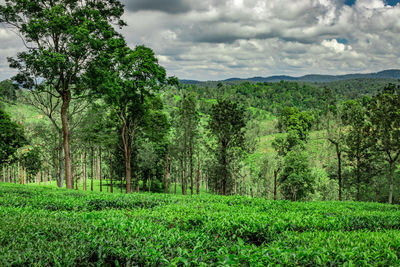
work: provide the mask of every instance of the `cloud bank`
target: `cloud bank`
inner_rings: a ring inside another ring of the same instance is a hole
[[[371,72],[391,68],[400,68],[400,6],[399,1],[387,0],[256,0],[229,0],[225,1],[211,0],[125,0],[126,10],[124,17],[129,26],[123,30],[128,42],[132,46],[143,44],[154,49],[162,65],[166,67],[168,74],[188,79],[212,80],[233,77],[267,76],[280,74],[301,75],[312,73],[331,74],[340,74],[354,72]],[[0,78],[4,78],[11,73],[5,61],[5,56],[11,56],[23,47],[15,35],[3,27],[0,31]]]

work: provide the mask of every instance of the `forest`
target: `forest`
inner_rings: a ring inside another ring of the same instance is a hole
[[[7,0],[0,8],[0,22],[14,29],[27,49],[8,59],[9,65],[18,74],[0,82],[0,265],[120,266],[143,265],[376,265],[399,265],[400,178],[398,170],[400,153],[400,83],[397,79],[359,78],[327,82],[281,81],[277,82],[235,81],[214,81],[183,84],[178,77],[169,76],[152,49],[143,45],[129,47],[121,29],[127,24],[122,18],[124,7],[119,1],[47,1]]]

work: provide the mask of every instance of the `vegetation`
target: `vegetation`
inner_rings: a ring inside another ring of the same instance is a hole
[[[181,84],[176,77],[168,77],[152,49],[144,46],[130,48],[119,30],[126,23],[120,19],[124,10],[120,1],[47,0],[35,2],[24,0],[7,0],[0,7],[0,22],[12,26],[28,47],[10,62],[10,66],[18,70],[18,75],[0,83],[0,182],[0,265],[260,265],[399,265],[400,250],[399,235],[400,203],[400,178],[398,170],[400,154],[400,83],[390,79],[397,71],[382,72],[383,77],[349,75],[350,80],[338,80],[331,76],[303,76],[306,81],[326,81],[322,83],[293,81],[261,82],[235,81]],[[392,205],[362,202],[387,202]]]
[[[371,203],[337,202],[309,202],[269,201],[261,198],[235,197],[204,195],[190,197],[158,194],[108,194],[77,192],[34,186],[25,187],[1,184],[0,189],[0,234],[2,242],[0,265],[83,265],[87,266],[102,265],[275,265],[366,265],[395,266],[400,263],[399,223],[400,211],[398,206]]]

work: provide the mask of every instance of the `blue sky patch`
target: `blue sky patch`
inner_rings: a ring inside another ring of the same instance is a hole
[[[385,5],[396,6],[400,1],[400,0],[384,0]],[[356,0],[345,0],[345,5],[352,6],[355,4]]]
[[[347,45],[349,43],[347,39],[343,38],[336,38],[337,42],[340,43]]]
[[[356,0],[345,0],[345,5],[352,6],[355,4]]]
[[[395,6],[400,2],[400,0],[386,0],[384,1],[386,5]]]

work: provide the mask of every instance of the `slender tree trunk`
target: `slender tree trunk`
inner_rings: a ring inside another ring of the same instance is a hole
[[[84,150],[83,153],[83,190],[86,191],[87,189],[87,163],[86,154],[86,150]]]
[[[185,172],[183,160],[179,161],[181,162],[181,183],[182,191],[182,195],[185,195],[186,194],[185,189]]]
[[[175,166],[175,181],[174,192],[175,196],[177,192],[177,186],[179,171],[178,172],[178,167],[176,164]]]
[[[112,156],[111,151],[109,155],[110,163],[110,192],[113,193],[113,185],[112,170]]]
[[[193,195],[193,190],[194,192],[193,186],[194,188],[193,173],[193,145],[194,144],[190,143],[189,148],[189,155],[190,159],[189,157],[190,171],[190,179],[191,185],[190,187],[191,191],[191,195]]]
[[[151,188],[151,175],[149,170],[148,179],[148,191],[150,194]]]
[[[392,204],[393,196],[393,178],[395,165],[394,163],[396,162],[392,161],[390,162],[389,163],[390,167],[389,176],[389,194],[388,203],[391,204]]]
[[[165,182],[164,180],[165,186],[165,194],[169,193],[168,192],[168,167],[169,161],[168,154],[167,152],[166,157],[165,173]]]
[[[356,200],[359,201],[360,201],[360,191],[361,181],[360,164],[360,160],[361,159],[357,158],[356,173],[357,186],[356,191],[357,189],[356,196]]]
[[[100,185],[100,192],[102,192],[102,154],[101,147],[99,147],[99,151],[98,164],[99,173]]]
[[[71,99],[71,93],[68,88],[62,95],[61,118],[62,122],[63,140],[64,152],[65,174],[66,185],[67,189],[73,189],[72,180],[71,166],[70,149],[70,136],[68,122],[68,110]]]
[[[10,168],[8,164],[7,167],[7,182],[10,183],[11,183],[10,176]]]
[[[337,156],[337,165],[338,163],[337,169],[338,185],[339,201],[342,201],[342,169],[341,156],[341,152],[339,147],[339,143],[330,139],[329,140],[330,142],[335,145],[336,152]]]
[[[223,171],[222,178],[222,195],[226,195],[227,178],[228,174],[227,166],[226,155],[226,145],[224,144],[222,144],[222,152],[221,150],[222,160]]]
[[[128,129],[126,123],[124,123],[122,131],[122,137],[124,148],[125,167],[126,175],[126,193],[130,193],[131,191],[131,154],[129,138]]]
[[[280,170],[280,168],[276,169],[278,170],[274,170],[274,200],[277,200],[277,176]]]
[[[93,185],[94,173],[94,149],[95,148],[91,147],[91,191],[93,191],[94,183]]]
[[[197,157],[198,165],[197,172],[196,187],[196,193],[199,194],[200,194],[200,162],[199,151],[197,151]]]
[[[64,162],[63,158],[64,156],[62,138],[62,132],[59,132],[59,137],[58,158],[58,162],[57,177],[57,186],[61,188],[63,187],[64,181],[64,174],[63,170]]]

